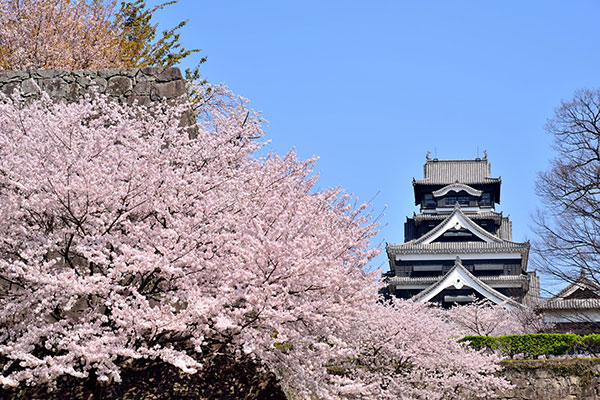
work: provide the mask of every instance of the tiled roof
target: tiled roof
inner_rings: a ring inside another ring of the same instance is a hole
[[[570,295],[577,290],[582,289],[587,289],[600,294],[600,287],[594,282],[587,278],[582,274],[576,280],[572,282],[560,291],[554,296],[548,300],[556,299],[560,299],[566,297]]]
[[[501,275],[497,276],[492,276],[478,277],[478,279],[487,284],[503,283],[512,282],[519,283],[528,282],[529,280],[528,276],[524,275]],[[441,278],[440,276],[434,277],[418,277],[414,278],[408,277],[399,277],[396,276],[388,278],[387,283],[392,284],[398,285],[409,284],[431,284],[436,282]]]
[[[446,216],[445,220],[434,228],[420,237],[414,240],[415,244],[427,243],[431,241],[431,238],[434,238],[449,228],[447,225],[454,219],[462,220],[466,228],[470,230],[474,234],[489,242],[500,242],[501,239],[485,230],[473,221],[465,214],[457,203],[452,213]]]
[[[539,309],[548,310],[573,310],[596,309],[600,309],[600,299],[549,299],[538,306]]]
[[[483,212],[471,213],[465,212],[465,215],[472,219],[490,219],[499,220],[503,217],[501,212]],[[417,214],[413,214],[413,218],[415,221],[434,220],[445,220],[448,216],[448,214],[419,213]]]
[[[387,252],[392,255],[399,254],[425,254],[454,253],[458,252],[465,253],[490,253],[510,251],[520,251],[524,252],[529,250],[530,245],[526,242],[522,243],[516,242],[505,241],[497,243],[477,242],[436,242],[428,244],[415,244],[413,241],[396,245],[386,245]]]
[[[490,165],[487,158],[480,159],[437,160],[439,159],[428,160],[424,166],[424,180],[415,180],[414,183],[419,184],[448,184],[457,183],[470,184],[491,183],[500,182],[500,178],[494,178],[490,177]]]
[[[399,254],[439,254],[448,253],[450,254],[458,252],[465,253],[480,253],[519,252],[523,254],[523,260],[525,263],[530,245],[526,242],[522,243],[509,241],[492,234],[488,232],[472,221],[469,215],[465,214],[459,206],[456,206],[452,213],[445,216],[444,221],[421,237],[402,244],[393,245],[387,244],[386,249],[389,256]],[[449,224],[453,218],[461,218],[468,226],[467,228],[474,233],[477,232],[484,238],[488,238],[488,241],[458,242],[432,242],[431,239],[434,238],[447,228],[445,225]]]
[[[564,299],[576,291],[582,289],[587,289],[596,294],[600,294],[600,288],[596,283],[585,277],[583,273],[578,278],[550,299],[546,300],[539,305],[539,309],[550,310],[567,310],[572,309],[576,310],[587,309],[600,309],[600,299],[596,298],[582,298]]]
[[[499,292],[469,272],[462,264],[459,257],[457,257],[454,267],[447,272],[444,276],[440,278],[434,283],[411,298],[414,301],[421,301],[441,290],[444,286],[444,281],[452,275],[456,271],[466,277],[473,282],[474,286],[470,287],[479,292],[486,297],[490,295],[513,306],[520,307],[522,306],[512,299]]]
[[[495,221],[500,224],[498,235],[501,239],[512,241],[512,224],[508,217],[503,217],[502,212],[491,212],[467,213],[466,211],[465,214],[470,220],[481,220],[490,219]],[[418,213],[419,214],[414,213],[412,218],[418,226],[422,221],[444,221],[448,216],[448,214]]]

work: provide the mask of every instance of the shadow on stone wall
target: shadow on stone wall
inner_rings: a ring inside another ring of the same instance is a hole
[[[0,399],[7,400],[115,400],[119,399],[128,400],[209,400],[285,400],[286,396],[280,388],[274,375],[259,368],[250,361],[235,361],[225,357],[220,357],[211,366],[196,374],[187,374],[169,364],[154,362],[138,362],[136,366],[122,373],[122,382],[101,387],[94,384],[93,380],[85,380],[69,377],[58,379],[56,390],[50,391],[44,386],[25,387],[14,390],[0,390]]]

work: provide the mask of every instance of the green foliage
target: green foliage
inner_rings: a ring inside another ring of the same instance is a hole
[[[279,350],[285,354],[289,353],[294,348],[292,344],[285,342],[275,342],[273,345],[275,348]]]
[[[121,55],[122,61],[126,67],[157,66],[166,68],[175,66],[191,54],[201,51],[197,49],[188,50],[181,45],[179,30],[185,26],[188,21],[184,20],[171,29],[162,31],[162,36],[158,37],[157,24],[151,23],[154,13],[170,5],[175,4],[178,0],[167,1],[152,8],[147,8],[146,0],[136,0],[134,1],[122,1],[120,9],[116,17],[116,24],[122,32]],[[207,81],[201,77],[199,70],[201,64],[205,63],[208,58],[202,57],[195,68],[186,68],[184,76],[187,83],[187,95],[192,104],[192,111],[194,120],[197,116],[198,111],[211,96],[211,89],[206,85]]]
[[[136,1],[121,2],[121,7],[117,15],[117,23],[123,31],[122,58],[125,66],[130,67],[158,66],[167,68],[177,64],[192,53],[200,51],[197,49],[187,50],[181,44],[179,30],[187,24],[187,20],[182,21],[171,29],[162,31],[161,37],[157,36],[157,24],[152,24],[151,19],[155,12],[177,2],[177,0],[169,1],[158,5],[151,9],[147,8],[146,0],[134,0]],[[207,59],[203,58],[200,63]]]
[[[44,68],[66,69],[128,68],[149,66],[168,67],[175,66],[198,49],[187,50],[180,42],[180,31],[188,21],[183,20],[170,29],[159,31],[158,26],[152,19],[158,11],[178,1],[170,0],[149,9],[145,0],[0,0],[0,70],[18,70]],[[199,75],[192,70],[188,76],[193,77]],[[204,57],[198,65],[204,62]]]
[[[593,335],[581,336],[573,334],[526,334],[524,335],[486,336],[468,336],[461,339],[461,342],[468,342],[471,347],[478,349],[485,349],[498,350],[511,357],[517,354],[523,354],[527,357],[536,358],[542,355],[553,355],[555,356],[580,352],[586,352],[596,355],[600,350],[600,335],[594,334]]]

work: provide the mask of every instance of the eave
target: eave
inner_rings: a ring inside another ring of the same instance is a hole
[[[473,180],[455,182],[457,181],[440,181],[429,179],[422,179],[418,180],[414,178],[412,182],[413,186],[415,205],[419,205],[421,201],[421,192],[425,190],[433,192],[434,191],[439,190],[449,185],[458,183],[470,186],[477,190],[481,190],[486,186],[493,186],[493,197],[495,203],[500,204],[501,184],[501,177],[498,178],[488,178]]]
[[[520,308],[523,306],[509,297],[504,295],[482,281],[471,273],[463,266],[459,257],[457,257],[453,268],[449,270],[446,274],[435,283],[417,294],[411,300],[419,302],[426,302],[430,300],[445,289],[452,287],[459,289],[466,287],[471,288],[487,299],[496,304],[504,304],[510,308]]]

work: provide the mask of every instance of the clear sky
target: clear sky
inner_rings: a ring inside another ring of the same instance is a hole
[[[156,15],[161,28],[170,28],[183,19],[190,19],[182,34],[182,43],[189,48],[201,48],[208,60],[200,69],[209,82],[225,82],[234,92],[250,99],[253,109],[260,110],[269,122],[265,132],[275,153],[285,153],[294,146],[301,159],[319,155],[320,187],[340,186],[364,201],[372,199],[375,215],[385,209],[380,233],[374,243],[402,243],[404,218],[417,210],[413,203],[412,178],[422,178],[426,151],[440,158],[476,158],[486,148],[494,175],[503,177],[500,210],[512,217],[514,241],[532,239],[530,216],[538,205],[534,187],[537,172],[546,169],[553,154],[550,136],[544,132],[544,125],[562,99],[569,99],[576,88],[600,86],[600,1],[353,1],[349,0],[293,1],[181,0]],[[388,270],[384,251],[374,264]],[[183,67],[195,66],[200,56],[191,58]]]

